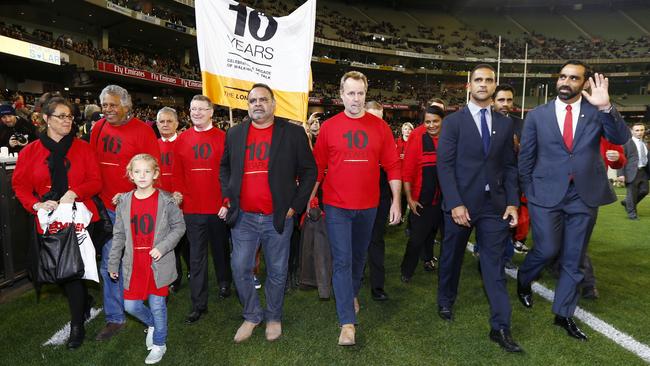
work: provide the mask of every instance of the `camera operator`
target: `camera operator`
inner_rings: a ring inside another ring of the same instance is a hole
[[[34,126],[28,121],[23,118],[16,115],[16,110],[10,105],[0,105],[0,118],[2,122],[0,125],[0,146],[7,146],[10,153],[18,152],[30,142],[36,140],[36,131]]]

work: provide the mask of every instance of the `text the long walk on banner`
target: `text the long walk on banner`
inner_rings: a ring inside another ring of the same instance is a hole
[[[247,109],[246,95],[251,86],[256,83],[267,83],[274,91],[276,102],[276,115],[291,119],[302,121],[306,119],[310,82],[310,65],[314,39],[316,0],[309,0],[288,16],[276,17],[269,16],[231,0],[195,0],[198,50],[203,80],[203,91],[214,103],[234,108]]]

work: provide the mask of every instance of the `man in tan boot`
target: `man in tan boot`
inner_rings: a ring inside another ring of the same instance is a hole
[[[401,191],[401,164],[390,128],[384,121],[365,111],[365,98],[368,86],[367,78],[360,72],[350,71],[341,78],[340,95],[344,105],[344,111],[332,117],[323,125],[314,149],[318,170],[318,182],[312,193],[313,197],[322,181],[325,218],[332,257],[333,269],[332,280],[338,318],[341,328],[339,345],[354,345],[354,325],[357,321],[355,299],[358,295],[379,201],[379,165],[386,171],[393,199],[389,211],[390,224],[395,225],[401,221],[400,195]]]
[[[294,215],[306,207],[311,190],[315,183],[317,170],[304,129],[274,115],[276,104],[272,90],[266,84],[254,84],[248,94],[248,112],[251,122],[244,122],[228,130],[225,149],[220,169],[220,178],[224,196],[230,201],[219,211],[219,216],[224,219],[231,228],[233,248],[231,262],[234,280],[243,310],[244,321],[234,338],[236,343],[247,340],[260,322],[266,321],[266,339],[272,342],[281,336],[281,322],[288,263],[290,240],[293,231]],[[265,285],[266,309],[262,309],[253,281],[253,270],[256,253],[261,244],[264,256],[267,274]]]

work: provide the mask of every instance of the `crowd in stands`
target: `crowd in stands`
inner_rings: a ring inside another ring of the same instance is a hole
[[[109,1],[118,5],[124,7],[137,11],[150,16],[154,16],[160,19],[168,21],[178,25],[194,28],[196,27],[195,22],[193,17],[176,12],[156,2],[136,0],[109,0]]]
[[[97,60],[105,61],[138,69],[194,80],[201,80],[199,64],[182,64],[178,58],[153,54],[147,54],[122,47],[111,47],[107,49],[96,48],[91,40],[77,41],[67,34],[61,34],[56,37],[50,32],[39,29],[29,32],[24,26],[13,24],[6,24],[0,21],[0,34],[13,38],[41,44],[64,52],[73,51],[87,56]]]

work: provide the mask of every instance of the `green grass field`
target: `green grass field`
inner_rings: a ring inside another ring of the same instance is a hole
[[[337,347],[338,332],[334,301],[319,302],[316,291],[293,291],[285,299],[284,335],[278,342],[270,343],[265,340],[263,327],[247,342],[237,346],[231,340],[241,321],[241,307],[235,297],[217,301],[213,280],[208,314],[195,325],[184,325],[183,320],[190,306],[189,291],[187,285],[169,300],[169,325],[168,350],[161,364],[170,365],[521,365],[643,365],[641,359],[587,327],[582,328],[591,338],[586,344],[572,339],[552,324],[551,304],[537,296],[534,309],[524,309],[516,300],[514,280],[508,281],[513,311],[512,331],[516,341],[526,350],[524,354],[507,354],[488,338],[488,306],[474,258],[468,253],[465,258],[454,322],[449,325],[438,318],[435,300],[438,273],[428,273],[419,268],[411,283],[404,285],[399,280],[399,265],[405,244],[403,227],[389,229],[387,237],[387,291],[392,299],[383,303],[373,302],[367,285],[362,288],[360,322],[357,332],[357,345],[349,348]],[[650,319],[648,310],[650,299],[650,200],[645,200],[638,211],[642,221],[630,222],[618,202],[602,208],[590,247],[601,298],[595,301],[581,301],[578,305],[643,343],[650,344]],[[0,365],[142,365],[147,354],[144,344],[144,325],[129,317],[127,330],[106,343],[94,342],[94,335],[104,326],[101,315],[87,326],[88,340],[77,351],[69,351],[63,346],[40,346],[69,320],[66,300],[57,287],[46,287],[38,305],[33,291],[0,306]],[[100,301],[101,295],[97,286],[91,286],[91,293]],[[548,286],[554,285],[549,275],[541,280]],[[524,256],[515,254],[515,263],[520,264]]]

